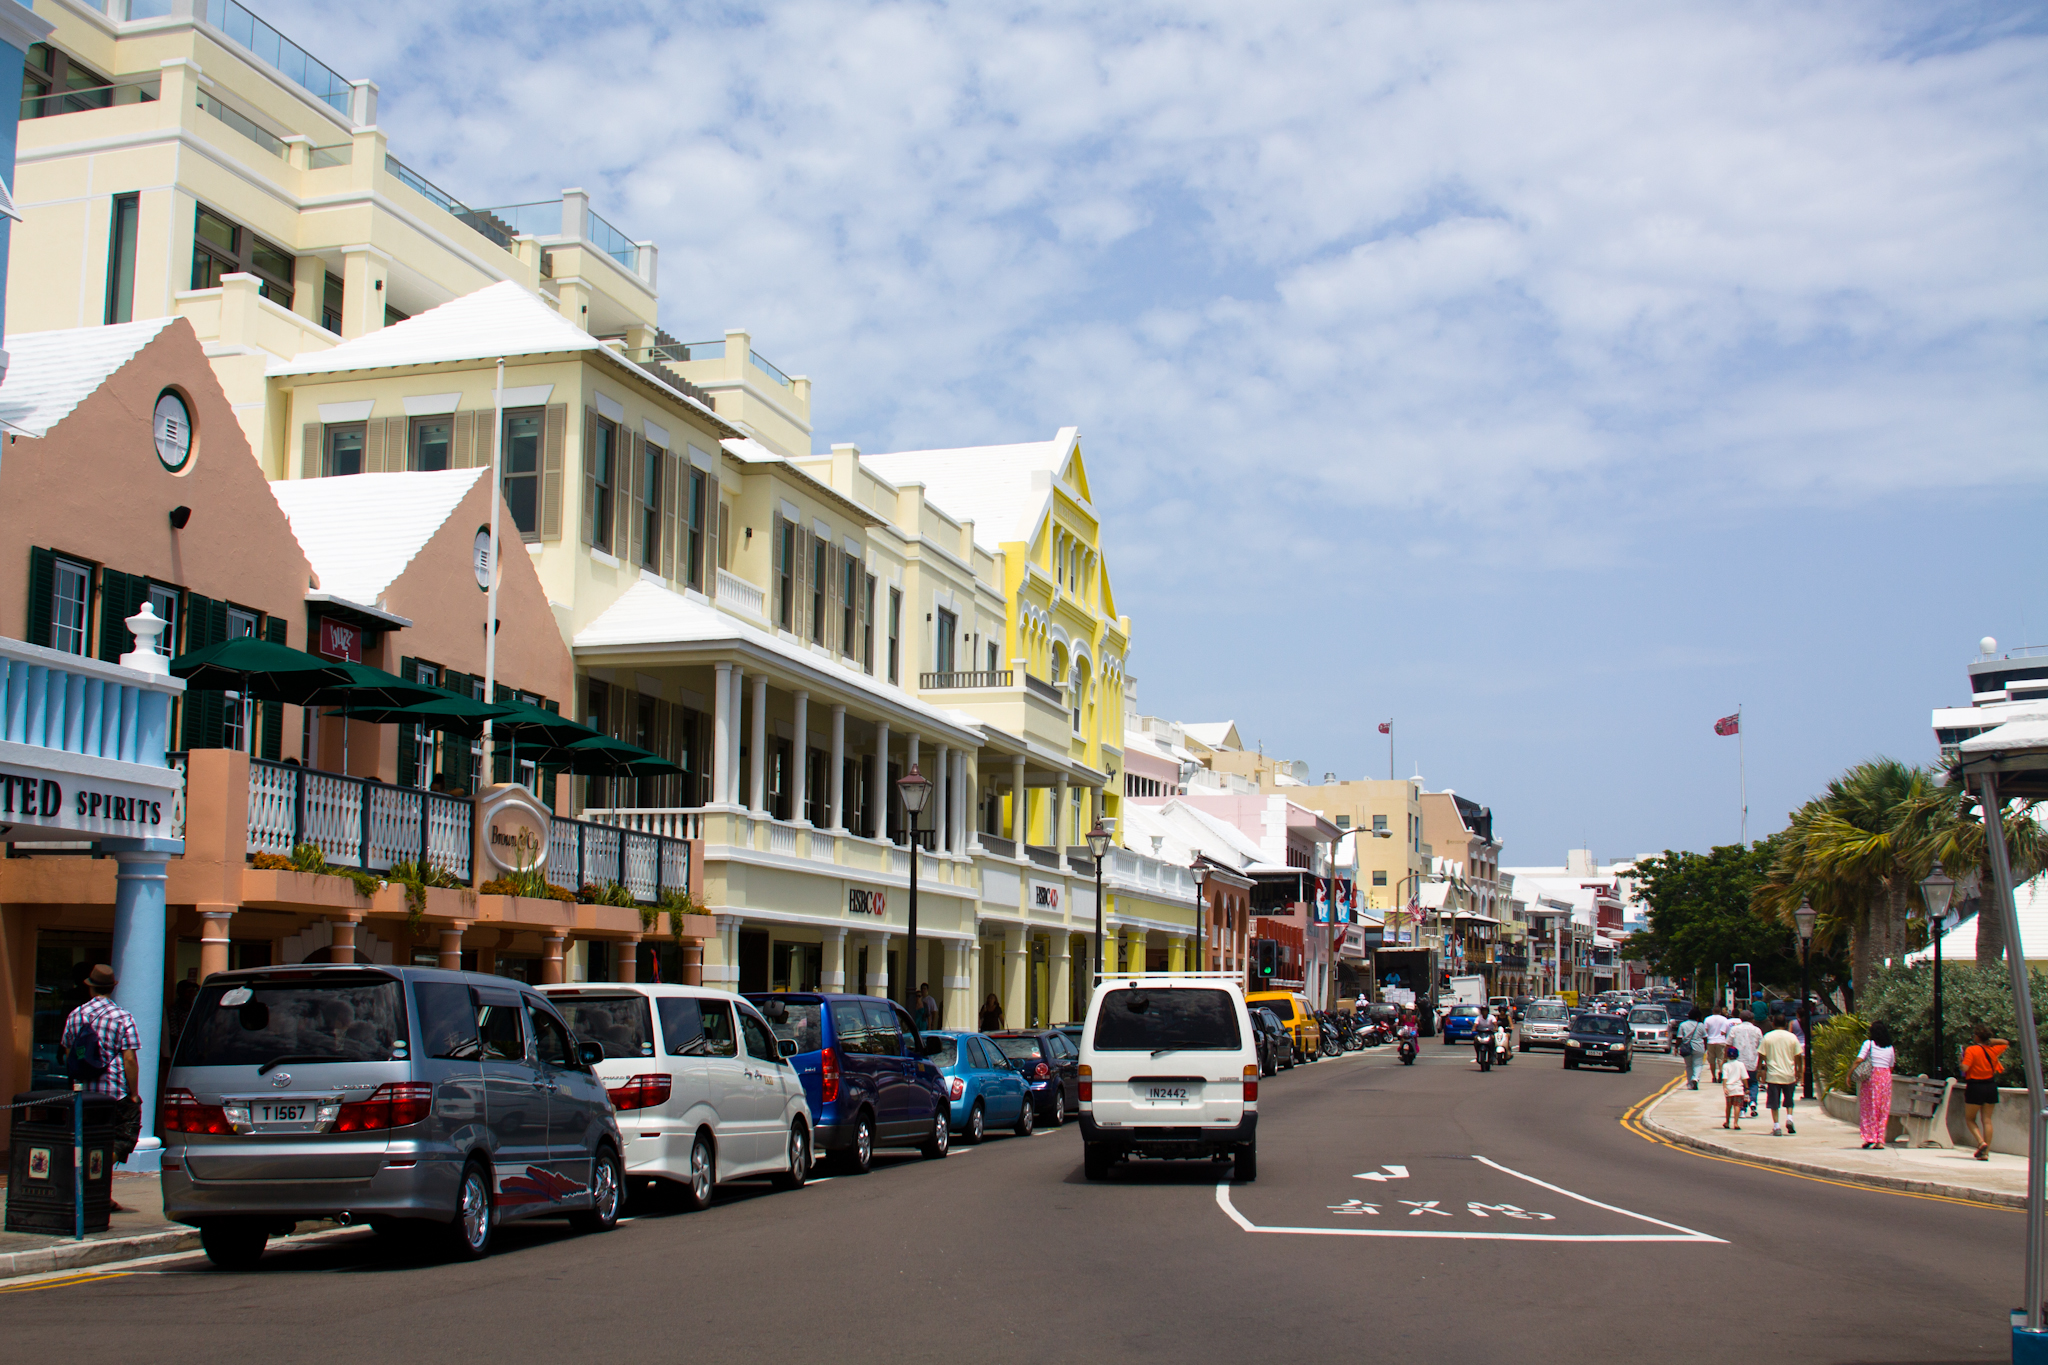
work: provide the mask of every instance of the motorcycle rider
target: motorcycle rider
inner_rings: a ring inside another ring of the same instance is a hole
[[[1512,1028],[1507,1007],[1502,1005],[1496,1009],[1495,1016],[1496,1062],[1505,1066],[1511,1053]]]
[[[1483,1071],[1490,1069],[1496,1044],[1496,1028],[1493,1014],[1481,1013],[1474,1021],[1471,1036],[1475,1049],[1475,1054]]]

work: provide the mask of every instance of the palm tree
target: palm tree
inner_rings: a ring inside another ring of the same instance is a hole
[[[1992,884],[1992,873],[1986,850],[1986,833],[1975,796],[1953,783],[1937,789],[1926,798],[1926,812],[1918,817],[1928,830],[1915,862],[1929,867],[1937,860],[1967,888],[1973,881],[1982,886]],[[2003,823],[2015,885],[2024,883],[2048,867],[2048,838],[2036,813],[2037,803],[2025,800],[2003,814]],[[1976,961],[1979,968],[1996,969],[2001,966],[2005,949],[2002,916],[1979,912],[1976,939]]]

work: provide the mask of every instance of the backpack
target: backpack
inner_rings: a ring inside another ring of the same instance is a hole
[[[107,1071],[107,1063],[102,1053],[97,1033],[90,1024],[81,1022],[77,1040],[70,1050],[67,1067],[69,1077],[73,1082],[87,1085],[99,1081]]]

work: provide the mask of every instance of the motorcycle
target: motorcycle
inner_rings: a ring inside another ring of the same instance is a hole
[[[1488,1029],[1483,1032],[1475,1031],[1473,1037],[1476,1058],[1482,1072],[1487,1072],[1491,1070],[1496,1051],[1496,1030]]]
[[[1343,1028],[1343,1046],[1346,1051],[1355,1052],[1362,1050],[1366,1046],[1367,1038],[1366,1031],[1354,1022]]]
[[[1320,1027],[1320,1053],[1325,1058],[1334,1058],[1340,1055],[1342,1049],[1338,1039],[1335,1025],[1326,1017],[1319,1021]]]
[[[1417,1053],[1417,1040],[1412,1034],[1403,1034],[1400,1039],[1398,1053],[1401,1063],[1405,1066],[1413,1066]]]
[[[1498,1065],[1506,1066],[1511,1058],[1513,1050],[1509,1044],[1508,1030],[1497,1026],[1495,1032],[1495,1051],[1494,1060]]]

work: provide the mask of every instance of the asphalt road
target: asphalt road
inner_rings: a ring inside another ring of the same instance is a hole
[[[797,1193],[733,1187],[702,1214],[641,1213],[607,1234],[581,1238],[549,1223],[507,1227],[489,1261],[452,1266],[393,1252],[362,1231],[272,1251],[255,1274],[222,1274],[195,1257],[113,1277],[0,1296],[0,1337],[16,1361],[299,1362],[431,1360],[458,1350],[471,1362],[576,1357],[711,1361],[1391,1360],[1426,1365],[1466,1362],[1947,1362],[2009,1359],[2008,1310],[2017,1288],[2023,1220],[2019,1214],[1842,1186],[1705,1158],[1646,1141],[1620,1125],[1625,1111],[1676,1074],[1671,1062],[1643,1058],[1631,1074],[1564,1070],[1542,1052],[1481,1075],[1467,1050],[1425,1042],[1418,1066],[1403,1069],[1387,1049],[1303,1067],[1263,1083],[1260,1180],[1219,1190],[1222,1168],[1185,1162],[1123,1165],[1106,1185],[1084,1181],[1077,1128],[989,1140],[937,1162],[889,1152],[868,1177],[824,1179]]]

